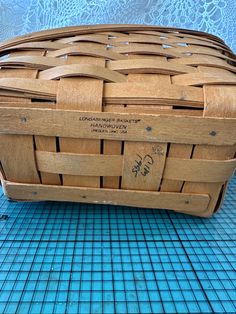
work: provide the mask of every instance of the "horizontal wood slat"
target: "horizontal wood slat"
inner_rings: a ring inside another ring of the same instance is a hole
[[[178,116],[115,113],[84,112],[69,110],[33,109],[12,108],[0,108],[0,133],[13,134],[28,134],[81,138],[132,140],[137,141],[162,142],[184,143],[191,144],[228,145],[234,145],[236,141],[236,120],[229,118],[194,117]],[[101,130],[112,129],[108,133]],[[114,128],[118,132],[113,132]]]
[[[104,93],[103,98],[105,103],[109,103],[116,104],[114,103],[141,104],[170,104],[172,103],[182,105],[188,104],[189,107],[203,107],[203,93],[201,89],[197,87],[183,86],[177,86],[169,84],[165,86],[160,86],[157,84],[133,83],[104,83]],[[25,97],[29,93],[29,97],[35,96],[35,98],[40,97],[56,100],[56,97],[58,85],[57,81],[41,79],[30,79],[8,78],[0,78],[0,96],[1,94],[1,89],[9,91],[14,91],[20,93],[24,93]],[[115,76],[118,80],[124,80],[124,77],[117,72]],[[54,74],[54,78],[56,78],[58,74]],[[44,71],[50,71],[49,69]]]
[[[114,47],[113,50],[114,51],[118,53],[125,54],[131,54],[142,55],[146,54],[153,55],[168,57],[181,57],[182,55],[175,50],[174,52],[174,49],[166,49],[161,46],[150,44],[140,44],[132,43],[128,45],[123,45],[118,47]]]
[[[0,51],[9,47],[16,44],[24,43],[29,42],[33,40],[44,40],[53,39],[70,36],[74,36],[78,35],[91,33],[112,32],[141,31],[160,31],[166,32],[167,36],[172,30],[179,32],[180,36],[184,34],[194,34],[203,38],[208,38],[224,44],[224,42],[218,37],[208,33],[178,28],[164,27],[156,26],[128,24],[127,25],[123,24],[107,24],[102,25],[90,25],[85,27],[83,26],[74,26],[45,30],[38,32],[34,32],[30,34],[19,36],[13,39],[8,40],[4,42],[0,45]]]
[[[55,109],[55,103],[51,102],[33,102],[33,103],[29,101],[27,102],[21,102],[23,101],[19,98],[15,98],[18,99],[18,102],[2,101],[1,103],[1,96],[0,98],[0,107],[5,107],[3,108],[10,107],[15,107],[20,108],[18,107],[25,108],[33,108],[50,109]],[[27,98],[26,100],[28,100]]]
[[[186,86],[186,87],[169,84],[156,84],[134,83],[128,82],[130,83],[109,83],[105,84],[104,89],[104,99],[106,103],[110,103],[143,104],[179,104],[179,105],[187,103],[189,107],[203,107],[203,94],[201,88]]]
[[[163,178],[167,179],[188,181],[195,182],[221,182],[229,180],[234,173],[236,166],[236,159],[226,160],[220,161],[222,160],[210,160],[198,159],[172,158],[168,157],[166,162],[166,166],[163,174]]]
[[[196,69],[190,66],[184,64],[189,62],[190,65],[216,65],[216,62],[209,62],[207,57],[205,61],[198,58],[195,62],[191,59],[187,58],[181,58],[177,61],[179,59],[174,59],[167,61],[160,61],[142,58],[142,59],[113,60],[107,62],[107,68],[127,74],[128,73],[149,73],[172,74],[176,74],[185,73],[196,72]],[[52,67],[61,66],[66,64],[66,60],[61,58],[57,58],[45,56],[19,56],[15,57],[10,57],[0,60],[0,66],[23,66],[31,68],[36,68],[40,70],[44,70]],[[236,71],[234,67],[229,65],[225,60],[217,59],[221,61],[220,66],[224,67],[233,71]],[[183,63],[181,64],[177,64],[175,63]]]
[[[214,38],[210,36],[204,36],[202,33],[200,36],[199,32],[195,32],[191,31],[191,32],[184,30],[179,31],[176,28],[174,33],[170,31],[167,29],[163,29],[161,30],[159,29],[154,31],[152,30],[134,30],[133,29],[132,34],[138,34],[153,35],[161,37],[162,41],[164,39],[176,39],[181,40],[182,38],[185,39],[201,39],[201,41],[209,43],[216,43],[219,45],[223,45],[224,47],[226,46],[223,41],[219,38],[214,36]]]
[[[58,66],[53,68],[42,71],[39,76],[39,79],[52,80],[57,79],[63,77],[71,77],[82,76],[95,78],[106,81],[111,82],[125,82],[126,80],[126,76],[114,71],[105,68],[101,66],[96,65],[80,64],[78,65],[74,64],[70,64],[68,65]]]
[[[185,44],[184,46],[188,47],[189,45],[188,44],[207,47],[214,48],[221,51],[223,49],[227,50],[227,48],[223,45],[219,43],[210,41],[208,40],[203,40],[203,38],[199,39],[197,37],[193,38],[186,37],[186,36],[182,38],[178,37],[178,34],[174,34],[168,33],[164,34],[166,35],[165,37],[163,33],[156,32],[152,32],[154,33],[147,32],[146,34],[136,33],[134,33],[128,36],[126,36],[123,34],[111,40],[113,44],[121,43],[125,42],[126,44],[131,43],[151,43],[159,45],[168,44],[175,47],[180,46],[182,46],[179,44]]]
[[[84,175],[93,176],[97,174],[99,176],[121,176],[123,172],[123,156],[121,155],[80,154],[66,153],[57,153],[42,151],[36,151],[36,158],[38,169],[39,171],[43,171],[51,173],[56,173],[76,175]],[[176,158],[166,157],[165,168],[163,175],[163,179],[177,180],[197,182],[218,182],[227,181],[233,174],[236,167],[236,159],[226,160],[214,160],[194,159]],[[135,158],[138,159],[138,155],[131,161],[134,162]],[[133,170],[131,166],[129,170]],[[155,158],[158,154],[154,155]]]
[[[109,40],[107,35],[101,34],[90,34],[86,35],[81,35],[69,37],[63,38],[58,40],[63,43],[73,43],[82,41],[85,42],[91,42],[105,44],[110,44],[110,40]]]
[[[193,67],[171,63],[167,61],[161,61],[153,59],[146,59],[143,58],[139,59],[133,59],[113,61],[108,61],[107,63],[107,67],[112,70],[118,71],[118,72],[126,74],[133,73],[148,73],[167,74],[171,74],[169,75],[184,73],[196,72],[197,71]]]
[[[33,141],[33,136],[5,135],[0,134],[0,157],[1,165],[4,171],[4,174],[9,181],[17,182],[34,183],[40,183],[40,181],[35,162],[34,154]],[[10,155],[9,152],[14,152]]]
[[[45,42],[38,41],[34,42],[31,42],[14,45],[10,47],[4,49],[5,52],[9,52],[11,50],[33,50],[37,49],[37,50],[41,49],[52,50],[56,50],[66,48],[67,46],[66,44],[49,41],[43,41]],[[1,55],[1,51],[0,49],[0,53]]]
[[[187,57],[178,58],[174,59],[170,59],[169,62],[175,64],[182,64],[192,66],[210,66],[214,68],[222,68],[228,70],[229,70],[232,72],[236,72],[236,67],[233,66],[226,62],[228,61],[221,59],[217,57],[211,56],[207,56],[199,55],[197,56],[192,56],[191,58]]]
[[[46,98],[51,98],[55,99],[57,91],[58,82],[52,81],[34,79],[14,78],[0,78],[0,89],[4,89],[5,90],[21,92],[25,94],[25,93],[29,93],[31,98],[32,93],[35,97],[39,96],[43,96]]]
[[[50,186],[52,185],[36,185],[20,184],[3,181],[5,191],[9,198],[21,200],[29,199],[36,200],[55,200],[66,201],[85,202],[118,205],[116,204],[131,206],[141,206],[147,208],[155,208],[158,203],[159,208],[168,209],[173,209],[176,211],[181,211],[183,210],[190,213],[193,208],[203,214],[209,202],[209,196],[204,194],[199,194],[199,195],[187,193],[179,193],[177,198],[177,193],[163,192],[132,191],[94,188],[84,187]]]
[[[97,47],[92,49],[86,45],[77,44],[77,45],[70,46],[62,49],[53,51],[49,51],[48,56],[51,57],[60,57],[68,55],[69,56],[77,56],[82,55],[82,56],[101,57],[105,58],[109,60],[120,60],[125,59],[128,57],[114,51],[109,50],[105,50],[102,48]]]
[[[43,200],[64,200],[147,207],[162,207],[205,217],[212,215],[220,205],[226,185],[236,166],[236,108],[235,104],[236,82],[236,56],[220,38],[206,33],[182,29],[142,25],[91,25],[47,30],[18,37],[0,44],[0,148],[0,166],[1,176],[12,198]]]
[[[215,84],[216,85],[220,84],[225,85],[236,85],[236,76],[232,73],[228,73],[222,76],[220,72],[216,75],[214,75],[210,73],[204,73],[200,72],[202,73],[194,73],[177,75],[173,77],[173,83],[183,86],[194,86],[207,85],[211,85]]]
[[[58,153],[54,153],[43,151],[36,151],[36,159],[39,170],[52,173],[56,173],[73,175],[100,176],[120,176],[122,173],[123,160],[123,156],[119,155],[111,155],[89,154]]]
[[[11,57],[1,60],[0,61],[0,66],[22,66],[31,68],[35,68],[39,70],[44,70],[52,67],[64,65],[66,64],[66,60],[58,58],[49,57],[43,56],[18,56],[16,57]]]

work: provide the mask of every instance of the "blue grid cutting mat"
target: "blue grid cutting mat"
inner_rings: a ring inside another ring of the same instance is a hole
[[[31,314],[114,313],[236,313],[236,177],[231,181],[222,210],[212,218],[208,219],[193,217],[168,211],[111,206],[104,206],[85,204],[52,202],[32,203],[22,203],[10,202],[2,195],[0,201],[0,313],[7,314]]]

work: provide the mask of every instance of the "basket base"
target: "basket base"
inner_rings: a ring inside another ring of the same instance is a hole
[[[160,192],[132,190],[122,190],[116,189],[80,187],[63,186],[35,184],[16,183],[2,180],[3,189],[4,193],[10,200],[25,201],[68,201],[85,203],[104,204],[138,207],[149,208],[159,208],[168,209],[192,215],[204,217],[208,217],[213,214],[208,209],[208,205],[210,201],[209,195],[205,194],[178,193],[172,192]]]

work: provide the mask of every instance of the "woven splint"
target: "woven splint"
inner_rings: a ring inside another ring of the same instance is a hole
[[[134,206],[150,208],[163,208],[200,216],[210,216],[219,208],[228,182],[235,169],[236,133],[236,57],[220,38],[205,33],[188,30],[137,25],[98,25],[94,26],[72,27],[43,31],[15,38],[0,45],[0,143],[1,179],[5,194],[14,200],[58,200]]]

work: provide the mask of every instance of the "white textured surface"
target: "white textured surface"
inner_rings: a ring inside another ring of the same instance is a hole
[[[38,30],[73,25],[105,23],[136,23],[153,24],[167,26],[175,26],[205,31],[218,35],[232,48],[236,50],[236,0],[0,0],[0,40]]]

